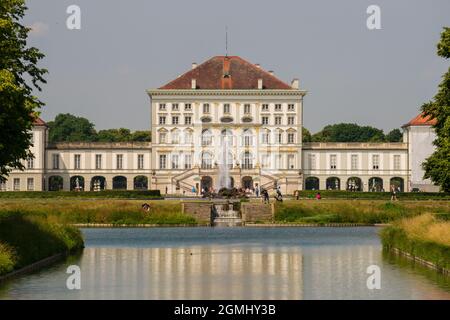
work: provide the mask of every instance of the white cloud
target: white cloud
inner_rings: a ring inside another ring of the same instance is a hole
[[[38,21],[39,22],[35,22],[30,26],[29,26],[31,29],[29,34],[32,36],[43,36],[47,34],[49,30],[49,26],[46,23]]]

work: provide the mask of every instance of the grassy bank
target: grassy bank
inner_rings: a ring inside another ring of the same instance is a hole
[[[402,219],[396,222],[391,226],[384,228],[381,232],[381,237],[383,245],[387,250],[395,248],[407,253],[415,257],[431,262],[440,268],[444,268],[450,271],[450,221],[442,219],[438,216],[427,213],[423,215],[412,218]]]
[[[18,212],[0,213],[0,276],[56,254],[74,252],[82,248],[84,244],[80,231],[76,228],[51,222],[41,217],[31,217]]]
[[[450,202],[446,201],[412,201],[390,202],[374,200],[353,200],[349,201],[343,200],[309,200],[298,201],[292,200],[281,203],[277,203],[275,207],[275,221],[280,223],[317,223],[321,224],[330,223],[361,223],[365,224],[388,223],[403,218],[416,216],[425,212],[436,213],[443,215],[450,214]]]
[[[28,216],[41,217],[53,222],[64,223],[96,223],[119,224],[197,224],[196,218],[181,213],[181,205],[180,201],[173,200],[155,201],[131,200],[120,200],[114,199],[108,200],[68,199],[12,200],[6,200],[0,200],[0,215],[5,212],[14,211],[19,211]],[[144,212],[140,206],[145,202],[149,203],[151,207],[150,212]]]
[[[336,190],[314,190],[303,190],[298,192],[301,198],[314,198],[318,191],[320,192],[323,199],[356,199],[389,200],[391,196],[389,192],[352,192]],[[407,192],[405,193],[398,193],[397,197],[402,200],[450,200],[450,193],[436,192]]]
[[[30,198],[34,199],[63,198],[81,198],[90,199],[94,198],[105,199],[162,199],[161,195],[159,190],[104,190],[99,192],[87,191],[82,192],[64,191],[16,191],[0,192],[0,199],[23,199]]]

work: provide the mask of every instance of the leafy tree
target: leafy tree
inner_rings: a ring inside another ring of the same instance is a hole
[[[22,160],[32,156],[29,150],[31,146],[31,131],[34,121],[38,115],[37,111],[43,104],[38,98],[32,95],[33,88],[41,90],[40,84],[46,83],[44,76],[47,70],[37,67],[37,63],[45,56],[36,48],[27,46],[27,39],[30,28],[25,27],[19,22],[24,16],[27,9],[24,0],[1,0],[0,5],[0,180],[5,180],[9,172],[14,168],[24,170]]]
[[[403,135],[400,129],[393,129],[385,136],[386,140],[386,141],[391,142],[402,142],[403,138]]]
[[[151,132],[149,131],[136,131],[132,133],[132,141],[141,142],[150,142],[151,140]]]
[[[304,127],[302,129],[302,141],[305,142],[311,142],[311,134],[309,130]]]
[[[439,85],[438,91],[433,100],[423,105],[422,110],[426,115],[437,121],[434,127],[437,137],[434,142],[436,149],[432,155],[424,161],[423,166],[425,173],[424,178],[430,178],[435,184],[440,186],[443,191],[450,192],[450,67],[443,76],[443,80]],[[437,54],[446,59],[450,58],[450,28],[446,26],[441,34],[441,39],[437,46]]]
[[[124,142],[131,141],[132,137],[131,133],[129,129],[121,128],[119,129],[112,129],[100,130],[98,133],[97,137],[97,141],[102,142]]]
[[[385,137],[383,131],[379,129],[368,126],[360,126],[356,124],[346,123],[340,123],[338,124],[328,125],[324,127],[321,131],[313,135],[312,136],[312,141],[319,142],[380,142],[385,141]]]
[[[49,128],[49,142],[88,142],[96,140],[96,132],[94,128],[94,124],[87,119],[82,117],[78,117],[68,113],[66,114],[58,114],[55,118],[55,120],[47,123]]]

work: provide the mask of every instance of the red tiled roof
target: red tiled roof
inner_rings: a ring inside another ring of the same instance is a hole
[[[37,117],[38,118],[35,118],[33,125],[36,126],[46,126],[46,124],[41,118]]]
[[[429,116],[425,116],[423,112],[422,112],[402,127],[413,126],[431,126],[436,124],[436,119],[431,119],[431,117]]]
[[[197,89],[258,89],[258,79],[262,79],[263,83],[263,89],[293,89],[289,85],[257,66],[237,56],[215,56],[163,86],[158,89],[192,89],[192,79],[195,79]]]

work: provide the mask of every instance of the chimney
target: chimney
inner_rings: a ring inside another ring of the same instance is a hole
[[[273,77],[274,75],[274,71],[273,70],[269,70],[268,73],[272,75]]]
[[[193,62],[192,65],[192,69],[195,69],[197,67],[197,63],[195,62]]]
[[[191,89],[196,89],[197,88],[196,79],[192,79],[191,82]]]
[[[258,63],[254,65],[258,68],[261,68],[260,64]]]
[[[258,89],[263,89],[263,79],[258,79]]]
[[[299,79],[295,78],[291,81],[291,87],[294,89],[299,89]]]

